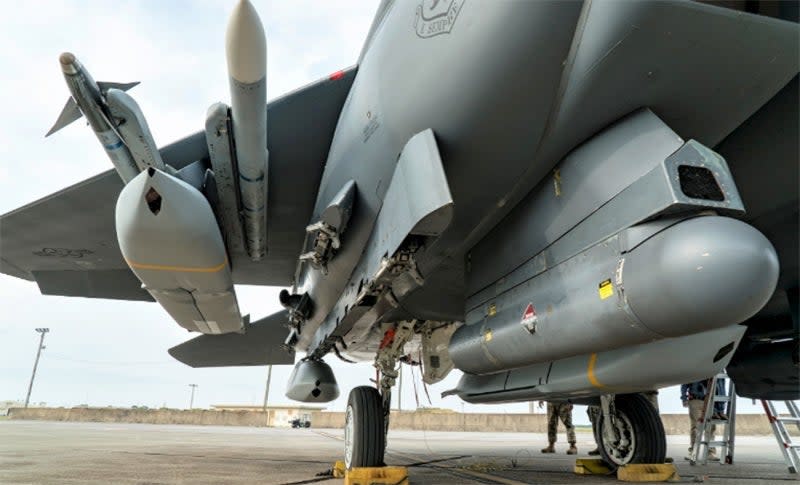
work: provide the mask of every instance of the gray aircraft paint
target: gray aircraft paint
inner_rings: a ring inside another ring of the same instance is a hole
[[[211,196],[216,202],[215,207],[220,226],[229,252],[235,254],[241,254],[245,252],[243,230],[239,204],[238,171],[235,166],[235,161],[230,134],[231,128],[230,107],[222,103],[216,103],[208,108],[206,120],[205,138],[207,143],[210,166],[208,173],[210,189],[216,192]]]
[[[266,71],[267,51],[264,30],[257,12],[249,1],[243,1],[236,4],[230,18],[226,34],[226,50],[231,98],[231,121],[238,171],[238,180],[247,253],[253,261],[261,260],[267,252],[267,216],[269,156],[267,145],[267,115],[263,107],[266,103]]]
[[[686,336],[743,322],[762,308],[774,290],[778,275],[777,256],[769,241],[754,228],[734,219],[717,217],[697,217],[680,222],[656,233],[624,254],[621,238],[616,235],[494,298],[492,313],[481,308],[467,315],[467,323],[452,336],[449,353],[457,368],[468,373],[487,374],[590,352],[599,352],[671,337]],[[527,304],[535,308],[534,323],[526,327],[523,322]]]
[[[141,171],[104,111],[101,91],[98,85],[72,53],[63,53],[59,58],[62,71],[73,100],[81,110],[122,180],[126,183],[135,177]],[[68,123],[78,118],[72,117],[65,121],[60,117],[48,135],[61,127],[60,123]],[[69,102],[65,110],[70,108]]]
[[[420,236],[435,239],[448,227],[452,219],[453,203],[437,145],[432,132],[427,130],[412,137],[401,153],[364,255],[360,259],[346,292],[328,316],[321,331],[314,335],[313,349],[331,339],[343,338],[356,351],[366,334],[378,318],[397,306],[395,299],[424,283],[419,280],[413,261],[410,270],[396,275],[387,270],[387,259],[394,257],[408,236]],[[408,194],[416,194],[412,199]]]
[[[512,112],[502,110],[506,117],[502,122],[491,117],[492,110],[514,103],[518,106],[536,106],[529,97],[539,95],[550,100],[553,96],[540,89],[528,89],[524,92],[494,83],[491,97],[482,95],[481,73],[492,71],[492,65],[505,61],[517,64],[501,70],[515,73],[514,80],[529,87],[539,85],[546,79],[547,68],[539,63],[535,65],[536,81],[524,82],[526,64],[521,67],[516,60],[535,44],[535,40],[522,41],[516,35],[521,33],[514,29],[510,11],[504,11],[502,6],[491,12],[482,11],[479,19],[470,18],[471,5],[466,3],[450,33],[423,40],[404,29],[401,21],[393,18],[406,18],[413,21],[413,5],[393,4],[372,37],[370,48],[364,55],[353,90],[343,112],[326,169],[316,210],[320,210],[335,193],[346,178],[352,178],[371,195],[370,186],[380,190],[386,175],[379,175],[380,166],[391,165],[392,161],[380,162],[381,156],[372,151],[376,149],[385,154],[398,151],[385,143],[399,144],[403,142],[391,139],[413,126],[417,119],[431,127],[447,149],[443,150],[446,171],[455,202],[459,209],[453,224],[446,234],[420,256],[420,268],[424,274],[432,272],[435,267],[460,256],[471,238],[482,231],[483,224],[476,226],[475,221],[503,206],[513,204],[514,192],[524,180],[532,180],[525,174],[532,168],[541,175],[553,166],[536,165],[535,160],[552,158],[552,153],[540,156],[540,152],[555,142],[563,144],[565,139],[575,140],[576,126],[550,127],[548,140],[537,152],[533,124],[521,119],[517,122],[512,116],[537,116],[543,127],[547,116],[530,110]],[[679,64],[660,71],[659,90],[647,90],[648,81],[646,76],[639,80],[630,79],[626,84],[647,106],[646,96],[654,102],[667,97],[677,98],[685,85],[696,83],[700,85],[697,103],[691,108],[691,118],[695,121],[699,117],[709,120],[709,124],[697,129],[685,125],[682,110],[688,109],[688,105],[657,103],[681,130],[697,132],[703,139],[720,139],[725,127],[732,125],[729,118],[723,123],[712,122],[725,108],[712,109],[710,104],[722,99],[721,95],[735,89],[739,82],[728,78],[716,80],[711,84],[728,83],[722,91],[708,92],[701,86],[710,86],[709,82],[700,80],[699,72],[688,71],[679,65],[704,61],[712,73],[720,63],[706,51],[692,51],[693,59],[669,57],[666,61]],[[331,262],[331,276],[325,277],[325,284],[312,282],[319,276],[309,273],[305,288],[311,288],[317,311],[307,325],[307,330],[314,330],[316,321],[324,316],[346,279],[339,280],[335,275],[349,275],[371,226],[359,229],[364,211],[368,211],[366,221],[374,219],[374,205],[368,196],[358,199],[348,243],[338,257]],[[713,14],[721,18],[721,28],[736,32],[739,28],[732,23],[736,16],[703,6],[676,5],[662,13],[661,7],[645,6],[631,7],[616,3],[600,6],[605,9],[617,9],[628,17],[655,21],[657,14],[664,13],[672,26],[681,24],[694,15]],[[559,36],[569,29],[564,24],[576,25],[578,12],[569,15],[570,6],[562,4],[548,15],[538,12],[522,12],[527,8],[546,8],[542,5],[517,7],[516,18],[526,19],[547,17],[550,24],[539,29],[526,28],[525,32],[548,32],[548,55],[557,49]],[[405,301],[403,307],[416,314],[434,313],[436,307],[446,307],[451,298],[441,298],[442,291],[449,295],[458,283],[446,278],[444,285],[425,285],[416,291],[429,294],[427,298],[415,295],[420,308]],[[491,57],[493,64],[477,62],[486,58],[483,51],[460,52],[458,56],[447,54],[447,49],[458,36],[464,44],[472,45],[471,35],[482,35],[497,40],[493,45],[503,51]],[[449,79],[472,79],[469,88],[462,88],[457,93],[435,91],[444,84],[440,78],[423,81],[428,72],[440,72],[423,64],[428,59],[447,59]],[[594,48],[577,37],[574,41],[571,67],[564,75],[571,79],[594,63],[593,54],[582,55],[580,50]],[[590,110],[582,106],[578,134],[592,119],[595,126],[614,120],[606,115],[613,113],[626,114],[617,108]],[[586,6],[580,27],[583,36],[616,15],[609,13],[600,20],[595,10]],[[790,64],[782,67],[784,73],[772,84],[771,93],[763,92],[744,103],[756,107],[760,97],[768,97],[778,89],[795,68]],[[627,56],[640,55],[643,48],[657,41],[645,30],[639,46],[625,42],[625,48],[637,49],[622,52]],[[560,103],[560,120],[577,113],[578,105]],[[353,158],[370,160],[371,173],[353,173],[360,164],[350,162]],[[423,100],[418,93],[404,94],[404,86],[431,86]],[[393,100],[415,99],[420,109],[409,109],[407,105],[395,108]],[[631,97],[608,93],[604,100],[625,105]],[[792,31],[790,25],[782,26],[785,44],[778,44],[785,54]],[[743,57],[749,62],[760,64],[764,53],[753,51]],[[596,79],[602,89],[619,87],[612,80],[601,77]],[[564,96],[579,97],[582,91],[563,85]],[[467,33],[459,33],[459,24],[466,17],[473,28]],[[502,173],[498,173],[487,160],[499,159],[504,161]],[[759,24],[756,35],[775,36],[774,32]],[[393,79],[407,79],[412,73],[416,83],[393,83]],[[397,56],[392,49],[403,44],[405,56]],[[606,62],[623,62],[617,51]],[[547,57],[526,55],[535,62],[545,62]],[[611,32],[622,27],[628,19],[613,24]],[[514,129],[525,127],[526,135],[515,135]],[[482,99],[492,99],[492,106],[479,105]],[[563,59],[569,49],[570,37],[566,37]],[[554,78],[561,74],[560,59],[554,72]],[[603,66],[599,73],[610,76],[614,74]],[[449,314],[452,319],[464,318],[457,311]],[[713,39],[698,39],[702,43],[720,42]],[[533,165],[526,154],[536,153]],[[376,62],[380,63],[381,69],[372,74]],[[548,31],[553,25],[558,25],[558,33]],[[678,72],[689,75],[679,79],[675,77]],[[449,116],[440,123],[439,116],[445,113]],[[506,190],[496,181],[506,180]],[[503,34],[490,29],[504,27]],[[351,256],[347,256],[353,245],[357,246]],[[299,343],[303,347],[308,337],[303,337]],[[492,135],[491,143],[482,136]],[[741,117],[728,111],[726,116]],[[384,92],[391,92],[392,96],[380,96]],[[473,107],[477,110],[473,115],[468,110]],[[497,127],[503,127],[502,133],[497,133]],[[586,100],[590,105],[598,100]],[[513,167],[519,159],[518,170]],[[472,125],[476,131],[466,130]],[[491,154],[484,150],[491,146]],[[494,222],[502,215],[500,210]],[[619,38],[626,38],[620,31]],[[436,110],[444,106],[447,110]]]
[[[105,97],[109,112],[113,119],[120,120],[120,124],[117,128],[140,171],[146,170],[149,166],[165,172],[166,167],[158,150],[143,113],[134,99],[122,90],[112,88],[107,91]]]
[[[117,201],[115,216],[119,247],[127,263],[146,289],[162,306],[179,325],[190,330],[204,333],[219,334],[242,330],[242,322],[224,243],[210,205],[199,191],[178,179],[151,167],[128,183],[121,192]]]
[[[311,350],[341,328],[342,321],[330,324],[330,311],[352,299],[362,269],[375,260],[361,257],[366,248],[381,248],[372,243],[381,214],[390,221],[394,210],[383,199],[396,171],[397,156],[415,133],[431,130],[452,200],[452,216],[443,232],[425,240],[426,246],[414,256],[421,283],[402,278],[397,305],[358,319],[359,329],[368,328],[360,348],[373,348],[385,323],[410,318],[464,320],[467,270],[480,272],[488,284],[502,279],[509,267],[478,268],[468,253],[537,187],[554,183],[545,176],[571,151],[613,122],[647,106],[676,134],[711,148],[737,129],[798,73],[797,24],[689,2],[677,2],[493,3],[491,8],[468,2],[449,1],[438,6],[453,13],[442,28],[427,25],[418,10],[437,5],[424,2],[382,2],[362,54],[357,75],[352,70],[341,80],[330,79],[270,104],[268,134],[272,156],[270,179],[278,172],[296,183],[272,186],[268,207],[270,252],[261,263],[232,251],[233,280],[238,283],[273,284],[290,281],[306,235],[302,228],[316,221],[346,184],[353,181],[358,188],[349,225],[339,253],[327,265],[328,275],[306,266],[295,283],[311,293],[316,311],[303,327],[297,348]],[[45,243],[50,250],[60,247],[38,235],[35,242],[11,240],[12,255],[0,262],[2,271],[31,278],[36,272],[80,267],[74,262],[30,256],[30,244]],[[202,132],[161,151],[164,161],[177,168],[208,159],[208,149]],[[93,256],[98,241],[77,248],[59,248],[81,251],[84,268],[120,270]],[[323,126],[298,143],[296,126],[319,110]],[[61,225],[51,241],[84,241]],[[77,188],[56,196],[79,201],[91,198]],[[3,221],[24,227],[23,213],[5,215]],[[796,271],[781,275],[780,285],[796,285]],[[521,264],[536,255],[532,249],[515,254]],[[779,253],[786,252],[786,241],[768,233],[772,241],[782,242]],[[796,200],[796,189],[782,189],[788,200]],[[592,241],[575,239],[574,248],[591,246]],[[422,187],[410,188],[410,198],[425,192]],[[49,200],[30,207],[44,212]],[[99,178],[96,184],[112,193],[117,186],[104,187]],[[277,123],[274,115],[283,114],[285,123]],[[776,156],[785,157],[791,152],[778,150]]]
[[[456,394],[467,402],[476,403],[492,403],[554,399],[578,401],[603,394],[636,392],[655,389],[706,378],[720,372],[730,360],[733,350],[746,330],[741,326],[735,325],[711,331],[603,352],[584,355],[544,363],[487,376],[465,374],[455,389],[443,395]]]
[[[282,344],[288,332],[286,326],[288,322],[286,312],[282,311],[253,322],[246,322],[241,333],[237,332],[220,335],[201,335],[169,349],[169,354],[177,360],[193,367],[246,366],[275,365],[292,365],[295,361],[295,353],[293,349],[288,349]]]
[[[323,361],[302,360],[296,364],[290,377],[287,386],[286,396],[291,399],[303,402],[329,402],[336,399],[340,392],[336,379],[330,366]]]

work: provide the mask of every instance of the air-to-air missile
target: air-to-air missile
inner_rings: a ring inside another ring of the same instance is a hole
[[[115,127],[107,108],[105,97],[107,90],[111,88],[127,90],[139,83],[132,83],[124,84],[95,82],[88,72],[72,53],[66,52],[60,55],[59,60],[62,71],[71,95],[57,121],[46,135],[50,135],[84,115],[123,181],[127,183],[140,172],[141,168],[137,165]]]
[[[249,1],[241,0],[231,14],[226,34],[226,51],[231,97],[231,116],[237,166],[247,252],[253,260],[260,260],[266,253],[266,212],[268,163],[266,101],[266,70],[267,54],[265,33],[257,12]]]
[[[61,68],[71,95],[57,121],[46,135],[48,136],[84,115],[123,181],[127,183],[143,170],[150,166],[161,170],[165,168],[143,115],[134,100],[124,92],[138,84],[138,82],[128,83],[96,82],[85,68],[72,53],[64,52],[59,58]]]

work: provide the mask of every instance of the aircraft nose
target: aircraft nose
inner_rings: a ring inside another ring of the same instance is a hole
[[[624,290],[632,310],[645,326],[664,336],[679,336],[741,323],[759,311],[773,294],[778,279],[779,263],[775,249],[767,238],[752,226],[737,220],[724,217],[709,216],[690,219],[669,228],[645,242],[626,257],[623,273]]]

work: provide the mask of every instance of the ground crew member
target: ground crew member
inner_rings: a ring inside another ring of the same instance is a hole
[[[566,428],[568,441],[570,446],[566,453],[570,455],[577,454],[575,430],[572,421],[572,411],[573,405],[567,402],[555,403],[547,402],[548,428],[548,434],[549,446],[541,450],[542,453],[555,453],[554,445],[557,440],[557,432],[558,420],[560,419]],[[542,401],[538,405],[542,407]]]
[[[703,419],[705,398],[707,393],[708,379],[681,385],[681,399],[683,406],[688,408],[690,423],[690,439],[689,456],[686,457],[687,461],[692,459],[692,453],[695,445],[697,428],[699,422]],[[714,447],[709,447],[708,452],[708,461],[720,461],[716,456],[716,451]],[[710,430],[709,441],[714,441],[715,425],[711,425]]]

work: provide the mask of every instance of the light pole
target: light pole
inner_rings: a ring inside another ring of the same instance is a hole
[[[269,426],[268,402],[271,380],[272,369],[272,365],[268,365],[268,374],[267,376],[265,392],[263,406],[263,410],[266,420],[266,425]]]
[[[195,391],[198,386],[197,384],[189,384],[189,387],[191,387],[191,392],[189,409],[191,410],[193,407],[193,401],[195,393]]]
[[[399,364],[398,381],[398,390],[397,388],[398,400],[397,407],[398,413],[402,411],[402,395],[403,371],[402,364]],[[412,372],[412,382],[413,380],[413,370]]]
[[[33,384],[36,373],[41,352],[44,347],[43,342],[45,334],[49,332],[49,328],[37,328],[34,330],[40,334],[40,340],[33,370],[26,397],[25,404],[25,408],[28,407]]]

